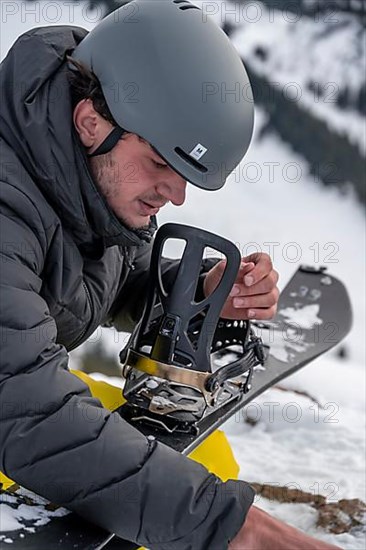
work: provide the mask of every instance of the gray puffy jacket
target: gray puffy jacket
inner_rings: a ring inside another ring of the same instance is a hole
[[[91,396],[88,388],[68,370],[68,351],[80,344],[100,325],[118,317],[119,328],[131,330],[141,311],[141,300],[148,275],[151,231],[137,233],[127,230],[110,210],[92,180],[84,152],[73,130],[65,57],[87,33],[76,27],[48,27],[29,31],[17,41],[0,67],[1,101],[0,129],[1,135],[0,218],[1,229],[0,298],[1,309],[0,418],[0,470],[20,484],[55,502],[65,506],[121,537],[153,549],[180,550],[224,549],[240,528],[253,498],[252,489],[241,481],[222,482],[203,467],[163,445],[151,442]],[[167,260],[165,264],[166,278],[174,272],[175,263]]]

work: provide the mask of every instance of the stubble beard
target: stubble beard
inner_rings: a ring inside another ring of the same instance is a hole
[[[133,231],[149,229],[149,223],[141,226],[137,226],[132,224],[122,215],[118,213],[112,208],[111,203],[114,197],[118,195],[120,189],[119,172],[118,164],[113,159],[112,153],[110,152],[99,157],[91,157],[90,162],[91,172],[99,190],[107,202],[109,207],[122,224],[128,229]]]

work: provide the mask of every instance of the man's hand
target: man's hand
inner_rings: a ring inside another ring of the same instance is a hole
[[[254,253],[242,259],[239,271],[234,285],[228,298],[225,303],[221,313],[221,317],[229,319],[251,319],[266,320],[272,318],[276,312],[279,295],[277,284],[279,277],[278,273],[274,270],[270,256],[265,253]],[[226,265],[225,259],[214,266],[206,275],[203,286],[203,290],[206,297],[212,293],[220,281]]]
[[[229,550],[340,550],[339,547],[317,540],[286,524],[274,518],[258,508],[252,505],[247,515],[246,521],[236,536],[229,544]]]

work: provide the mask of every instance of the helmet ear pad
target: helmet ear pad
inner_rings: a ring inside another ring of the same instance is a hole
[[[227,176],[239,163],[247,151],[252,137],[254,122],[254,108],[250,83],[241,59],[224,32],[197,7],[187,1],[165,0],[133,0],[113,12],[98,24],[81,42],[73,54],[73,58],[85,64],[98,77],[109,109],[118,126],[145,139],[172,168],[188,181],[199,187],[210,190],[220,189],[224,184]]]

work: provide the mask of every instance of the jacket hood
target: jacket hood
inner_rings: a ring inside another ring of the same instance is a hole
[[[72,107],[68,83],[66,55],[71,53],[77,45],[87,34],[86,29],[70,26],[54,26],[33,29],[19,37],[0,66],[1,109],[0,118],[0,135],[15,152],[22,164],[80,245],[92,246],[96,244],[103,247],[115,245],[138,246],[150,240],[157,224],[153,219],[148,230],[130,231],[114,214],[93,181],[84,149],[73,127],[72,116]]]

